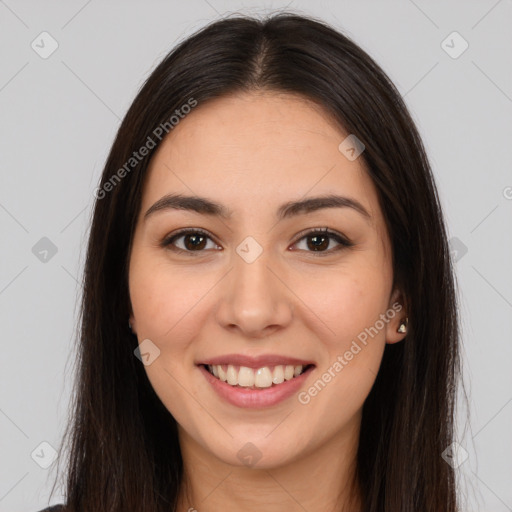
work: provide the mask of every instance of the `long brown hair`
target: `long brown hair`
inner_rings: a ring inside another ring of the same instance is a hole
[[[76,380],[69,423],[63,441],[68,447],[66,495],[69,512],[160,512],[174,510],[182,476],[182,462],[175,420],[154,393],[141,363],[133,354],[138,342],[126,325],[131,311],[127,276],[132,237],[141,202],[142,187],[151,156],[160,142],[154,131],[161,125],[169,132],[171,116],[193,99],[199,106],[207,100],[242,91],[269,90],[299,94],[317,102],[337,121],[344,132],[356,135],[366,147],[362,155],[375,185],[391,239],[395,285],[402,290],[409,317],[407,337],[400,343],[386,346],[378,377],[364,405],[357,462],[357,477],[362,491],[364,512],[453,512],[458,510],[454,470],[440,455],[453,442],[455,398],[460,372],[458,308],[450,252],[440,203],[423,143],[399,93],[382,69],[355,43],[320,20],[291,13],[279,13],[262,20],[238,15],[212,23],[179,44],[153,71],[140,90],[122,122],[105,165],[95,205],[85,267],[80,322]],[[132,162],[133,152],[148,144],[149,136],[154,144],[145,158]]]

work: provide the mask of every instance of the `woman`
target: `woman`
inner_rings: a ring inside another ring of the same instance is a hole
[[[453,441],[454,404],[460,367],[458,317],[453,275],[443,217],[430,167],[417,130],[397,90],[376,63],[352,41],[320,21],[284,12],[262,21],[239,16],[212,23],[177,46],[150,75],[121,124],[98,187],[86,261],[78,369],[73,416],[65,438],[70,445],[66,487],[66,511],[173,511],[290,510],[370,512],[452,512],[458,510],[454,470],[440,455]]]

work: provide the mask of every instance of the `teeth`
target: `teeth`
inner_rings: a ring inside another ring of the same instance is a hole
[[[275,384],[279,384],[283,382],[284,382],[284,367],[282,366],[277,366],[274,368],[272,382]]]
[[[228,384],[233,385],[233,386],[238,384],[238,374],[233,366],[234,365],[228,365],[227,372],[227,380]]]
[[[268,367],[264,367],[256,370],[255,382],[255,386],[261,388],[269,388],[272,384],[272,373]]]
[[[227,377],[226,373],[223,369],[221,365],[217,365],[218,377],[221,380],[225,382],[227,381]]]
[[[240,386],[248,387],[252,387],[255,383],[255,374],[253,370],[249,368],[245,367],[240,367],[238,379],[240,381],[238,382]]]
[[[300,375],[303,371],[304,367],[300,365],[295,366],[291,365],[278,365],[274,367],[263,367],[256,370],[244,366],[224,365],[208,365],[209,372],[222,381],[234,386],[238,386],[252,388],[267,388],[282,383]]]

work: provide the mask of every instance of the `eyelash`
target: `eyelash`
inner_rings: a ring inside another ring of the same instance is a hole
[[[292,245],[295,245],[303,239],[315,235],[326,235],[340,244],[338,247],[324,251],[305,251],[317,256],[322,257],[344,248],[352,247],[354,244],[340,234],[327,228],[313,228],[299,233],[296,242]],[[209,238],[216,243],[210,233],[200,228],[185,228],[164,239],[160,245],[164,248],[168,248],[174,252],[179,253],[196,256],[194,253],[201,253],[206,251],[204,250],[196,251],[184,250],[172,245],[177,239],[189,234],[198,234]]]

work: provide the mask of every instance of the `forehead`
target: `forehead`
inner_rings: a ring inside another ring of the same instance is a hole
[[[362,158],[351,161],[339,150],[340,143],[348,136],[320,106],[300,96],[266,91],[268,92],[246,93],[214,99],[195,107],[166,137],[160,145],[149,166],[142,206],[147,207],[166,193],[174,192],[213,197],[234,211],[247,208],[252,210],[305,196],[337,193],[356,197],[374,217],[379,212],[376,190],[368,175]]]

